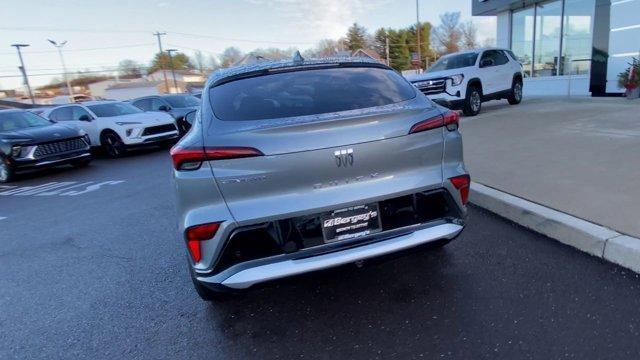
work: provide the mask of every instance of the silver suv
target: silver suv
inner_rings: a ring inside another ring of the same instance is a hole
[[[294,60],[262,63],[218,71],[211,76],[205,87],[202,104],[191,131],[171,150],[178,201],[180,235],[186,243],[191,275],[197,292],[204,300],[213,300],[258,283],[351,263],[425,244],[441,247],[463,230],[470,179],[463,162],[461,136],[458,130],[458,115],[436,105],[390,68],[379,63],[353,59],[305,60],[298,56]]]

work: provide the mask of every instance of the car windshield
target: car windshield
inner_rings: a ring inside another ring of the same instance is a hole
[[[0,131],[9,131],[51,125],[52,122],[39,116],[29,112],[12,112],[0,113]]]
[[[117,102],[112,102],[114,103],[109,103],[93,105],[86,106],[98,117],[111,117],[131,114],[142,113],[143,111],[132,105],[127,103]]]
[[[465,53],[461,54],[446,56],[441,58],[428,69],[427,72],[432,72],[445,70],[456,69],[466,67],[474,66],[478,55],[477,53]]]
[[[233,81],[217,86],[210,90],[210,100],[216,117],[222,120],[258,120],[311,115],[368,108],[396,103],[411,99],[416,96],[415,89],[407,82],[392,70],[367,67],[359,68],[336,68],[295,71],[247,78]]]
[[[169,96],[165,96],[164,98],[171,106],[176,108],[195,107],[199,106],[200,102],[197,98],[191,95],[173,95]]]

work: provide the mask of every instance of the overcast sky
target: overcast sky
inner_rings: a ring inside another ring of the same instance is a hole
[[[58,41],[67,40],[65,59],[69,70],[102,70],[114,68],[120,60],[127,58],[147,64],[157,50],[156,38],[151,34],[157,30],[168,32],[163,41],[165,48],[175,48],[190,55],[198,48],[206,55],[216,56],[229,46],[235,46],[246,52],[259,48],[273,47],[286,48],[294,46],[302,50],[313,47],[322,38],[339,38],[354,21],[364,26],[372,33],[379,27],[404,28],[416,21],[415,0],[127,0],[57,0],[0,0],[0,88],[12,88],[22,85],[18,72],[18,58],[11,43],[26,43],[32,45],[24,51],[25,64],[33,86],[47,84],[62,68],[54,47],[45,40],[51,38]],[[461,11],[463,20],[471,19],[471,0],[420,0],[420,19],[438,25],[438,14],[450,11]],[[480,41],[495,37],[495,19],[476,16],[473,20],[478,26]]]

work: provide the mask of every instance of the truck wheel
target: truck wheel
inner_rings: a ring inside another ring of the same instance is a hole
[[[507,99],[510,105],[515,105],[520,103],[522,99],[522,91],[523,87],[522,80],[517,79],[515,80],[514,80],[510,94]]]
[[[4,159],[0,158],[0,183],[7,183],[11,181],[12,181],[14,175],[14,171],[11,166],[5,163]]]
[[[463,111],[464,115],[469,116],[476,116],[481,111],[482,99],[481,89],[477,86],[472,86],[467,89],[466,96]]]

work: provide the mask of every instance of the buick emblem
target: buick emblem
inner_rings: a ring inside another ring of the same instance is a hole
[[[353,149],[349,148],[351,149],[344,149],[335,151],[334,154],[335,159],[337,167],[344,167],[353,166],[354,160]]]

